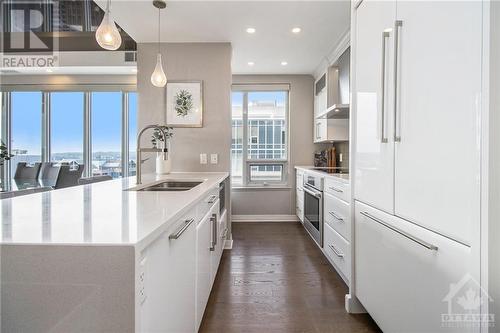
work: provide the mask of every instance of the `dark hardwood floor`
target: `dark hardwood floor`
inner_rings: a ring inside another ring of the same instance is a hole
[[[200,332],[248,333],[253,332],[265,333],[286,332],[381,332],[368,314],[352,315],[346,313],[344,306],[344,298],[348,288],[307,234],[300,223],[281,223],[233,223],[233,249],[224,251],[222,259],[201,327]]]

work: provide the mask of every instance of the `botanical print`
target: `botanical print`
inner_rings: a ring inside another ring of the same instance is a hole
[[[192,94],[188,91],[183,89],[178,93],[176,95],[176,101],[175,110],[177,111],[177,115],[183,117],[187,116],[188,112],[191,111],[193,104],[192,97],[193,99]]]
[[[167,96],[166,125],[170,127],[202,127],[203,102],[202,85],[202,81],[173,81],[171,80],[167,82],[166,90]]]

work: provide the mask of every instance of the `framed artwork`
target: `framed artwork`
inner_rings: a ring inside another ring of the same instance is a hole
[[[166,120],[167,126],[174,127],[203,127],[203,81],[167,81],[166,90]]]

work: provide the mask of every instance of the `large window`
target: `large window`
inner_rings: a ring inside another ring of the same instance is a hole
[[[15,172],[18,163],[21,162],[33,163],[42,161],[42,92],[13,92],[11,95],[11,138],[10,147],[11,153],[15,155],[11,160],[12,172]]]
[[[121,124],[122,114],[122,92],[94,92],[91,99],[92,103],[92,175],[110,175],[114,178],[121,177],[122,159],[121,149],[122,137],[121,132],[122,128]]]
[[[243,91],[233,91],[232,98],[232,145],[231,149],[232,167],[232,182],[237,186],[254,185],[285,184],[287,173],[287,126],[288,104],[288,90],[266,91]]]
[[[84,120],[84,92],[55,92],[50,94],[51,116],[51,160],[57,162],[62,162],[83,164]]]
[[[137,131],[137,93],[118,90],[109,92],[75,91],[64,91],[4,92],[0,94],[1,113],[1,140],[6,143],[11,153],[15,155],[10,162],[10,168],[4,169],[11,172],[3,174],[4,179],[13,177],[19,161],[30,163],[52,161],[64,163],[78,163],[86,166],[86,176],[107,174],[116,177],[135,175],[136,166],[135,147],[135,139]]]

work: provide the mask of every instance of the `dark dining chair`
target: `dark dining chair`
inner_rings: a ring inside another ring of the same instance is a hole
[[[60,169],[60,165],[56,163],[52,162],[43,162],[40,169],[39,178],[44,181],[48,183],[55,183],[58,177]]]
[[[81,177],[84,167],[83,165],[71,166],[67,164],[61,164],[60,168],[56,182],[54,188],[57,189],[69,187],[78,185],[78,181]]]
[[[36,163],[32,166],[25,162],[19,162],[17,165],[16,171],[14,177],[14,179],[30,179],[35,180],[38,178],[40,171],[41,163]]]
[[[102,175],[100,176],[96,176],[84,178],[80,178],[78,181],[78,184],[81,185],[90,184],[114,179],[111,176],[107,175]]]

